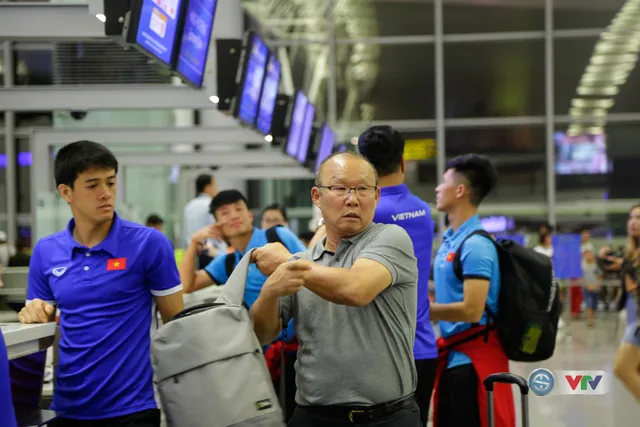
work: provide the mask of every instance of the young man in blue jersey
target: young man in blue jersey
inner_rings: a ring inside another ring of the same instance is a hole
[[[418,302],[416,332],[414,354],[418,377],[418,383],[415,395],[420,409],[421,423],[426,427],[429,415],[429,409],[437,365],[437,351],[434,332],[430,320],[430,303],[428,293],[428,280],[430,273],[434,226],[429,205],[411,193],[405,183],[404,139],[400,133],[389,126],[374,126],[367,130],[359,137],[358,144],[360,153],[372,163],[378,172],[381,196],[375,212],[373,222],[399,225],[406,230],[412,240],[418,264]]]
[[[213,285],[223,285],[229,280],[229,274],[247,252],[255,248],[259,248],[269,243],[268,231],[253,226],[254,217],[243,194],[236,190],[226,190],[218,193],[211,201],[210,210],[216,221],[214,225],[203,228],[193,235],[191,243],[185,252],[184,257],[179,269],[185,292],[192,292]],[[194,261],[197,253],[198,244],[207,239],[221,239],[229,242],[234,252],[218,256],[202,269],[196,270]],[[258,297],[267,277],[261,273],[255,264],[250,264],[244,296],[244,301],[249,309]],[[286,227],[280,226],[274,229],[278,240],[292,253],[302,252],[306,249],[302,242]],[[286,392],[287,398],[287,415],[291,415],[295,406],[295,385],[293,368],[285,371],[287,382]],[[293,322],[290,322],[286,331],[286,341],[290,341],[294,336]],[[266,356],[271,370],[275,371],[270,352],[266,352]],[[288,353],[287,366],[291,366],[295,358],[294,353]],[[282,346],[276,345],[270,350],[278,350]],[[276,340],[281,340],[283,335],[279,335]],[[280,358],[276,357],[278,364]]]
[[[65,230],[38,240],[34,248],[29,271],[26,306],[18,313],[21,323],[43,323],[55,321],[56,308],[60,310],[59,364],[56,372],[52,408],[64,417],[48,424],[52,427],[88,427],[109,425],[132,427],[159,427],[160,415],[154,396],[150,355],[150,335],[152,303],[154,299],[164,322],[183,310],[182,290],[171,243],[159,231],[119,218],[114,209],[118,161],[106,147],[92,141],[78,141],[65,146],[57,153],[54,166],[57,189],[64,200],[69,204],[73,216]]]
[[[455,157],[449,161],[441,183],[436,187],[436,208],[448,216],[450,227],[443,235],[443,242],[437,253],[433,266],[436,302],[431,305],[431,318],[438,321],[443,339],[441,343],[449,343],[473,335],[476,339],[452,347],[439,343],[443,354],[437,375],[434,402],[434,427],[479,427],[486,424],[486,409],[480,403],[487,398],[477,390],[485,390],[479,384],[489,373],[508,370],[508,360],[494,329],[488,336],[476,332],[485,331],[487,320],[486,307],[497,314],[500,283],[500,271],[496,247],[490,239],[479,235],[469,237],[472,232],[483,229],[477,213],[479,204],[496,185],[497,173],[488,157],[472,154]],[[513,410],[513,400],[510,389],[501,389],[499,384],[495,389],[494,400],[496,427],[513,427],[515,420]],[[462,280],[457,277],[453,269],[453,263],[457,250],[461,250]]]

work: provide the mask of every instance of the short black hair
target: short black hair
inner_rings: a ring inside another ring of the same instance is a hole
[[[386,176],[396,172],[400,169],[401,162],[404,151],[405,141],[402,135],[390,126],[384,125],[371,127],[361,134],[358,140],[358,144],[359,152],[373,164],[380,176]]]
[[[242,193],[237,190],[225,190],[218,193],[212,200],[210,204],[210,213],[215,216],[215,211],[219,208],[223,206],[236,203],[242,200],[248,206],[248,202],[246,198]]]
[[[470,201],[474,206],[478,206],[482,201],[493,189],[497,183],[497,172],[493,163],[488,157],[476,154],[465,154],[451,159],[447,162],[446,169],[452,169],[458,174],[462,175],[470,185]]]
[[[92,141],[84,140],[80,140],[66,145],[59,150],[56,155],[54,165],[54,173],[56,185],[64,184],[72,188],[76,180],[80,174],[94,168],[105,169],[113,169],[117,174],[118,170],[118,162],[112,152],[103,145]]]
[[[196,194],[198,195],[204,192],[204,190],[206,186],[211,184],[213,176],[209,174],[200,174],[196,179]]]
[[[272,210],[276,210],[280,211],[285,221],[288,221],[288,217],[287,215],[286,208],[282,205],[278,203],[274,203],[269,205],[263,209],[262,214],[263,214],[267,211]]]
[[[164,223],[163,219],[158,215],[156,214],[152,214],[148,216],[146,220],[146,224],[149,226],[153,226],[165,224]]]

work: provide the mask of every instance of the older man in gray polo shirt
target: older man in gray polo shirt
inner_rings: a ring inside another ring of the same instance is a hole
[[[412,243],[406,232],[399,226],[372,223],[379,194],[377,174],[369,162],[358,154],[340,153],[329,158],[321,165],[312,192],[313,202],[321,209],[328,235],[312,248],[293,257],[279,244],[268,245],[254,252],[254,259],[261,271],[269,277],[251,311],[254,318],[256,334],[262,343],[269,344],[292,317],[300,346],[296,364],[297,408],[289,423],[289,427],[312,427],[349,426],[355,423],[365,423],[373,427],[420,427],[419,411],[413,396],[417,380],[413,357],[417,303],[417,266]]]

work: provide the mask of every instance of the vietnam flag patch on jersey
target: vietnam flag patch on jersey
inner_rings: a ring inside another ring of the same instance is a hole
[[[112,271],[125,270],[126,268],[126,263],[127,259],[125,258],[117,258],[113,259],[108,259],[107,262],[107,266],[106,270],[108,271]]]
[[[447,254],[446,261],[448,262],[452,262],[454,260],[455,254],[454,252],[451,252]]]

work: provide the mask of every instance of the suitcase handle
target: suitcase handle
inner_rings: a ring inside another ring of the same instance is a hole
[[[521,395],[527,395],[529,391],[529,387],[526,380],[523,377],[509,373],[496,373],[488,376],[483,382],[485,389],[490,392],[493,392],[494,387],[495,383],[499,383],[516,384],[520,389]]]

